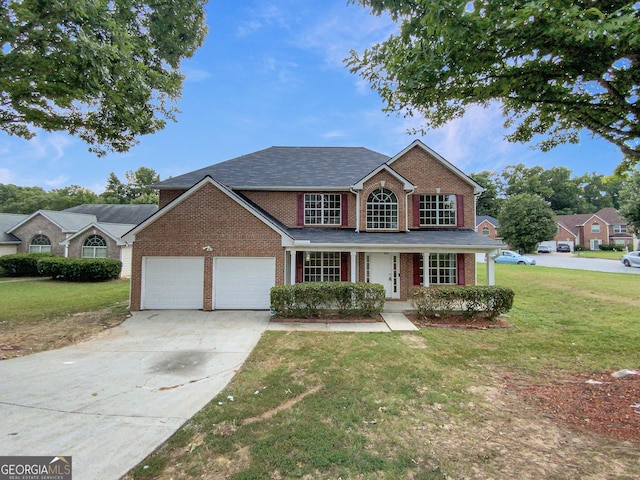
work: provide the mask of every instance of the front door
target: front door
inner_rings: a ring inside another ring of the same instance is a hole
[[[383,253],[372,253],[366,255],[366,281],[369,283],[377,283],[384,286],[386,293],[386,298],[400,298],[400,294],[398,281],[399,277],[399,254]]]

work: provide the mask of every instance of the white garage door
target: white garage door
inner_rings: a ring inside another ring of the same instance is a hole
[[[204,276],[204,257],[143,257],[142,302],[142,309],[203,309]]]
[[[214,265],[214,309],[247,309],[264,310],[270,308],[270,290],[275,284],[275,258],[255,257],[216,257]]]

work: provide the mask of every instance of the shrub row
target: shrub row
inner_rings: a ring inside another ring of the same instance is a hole
[[[506,287],[492,286],[444,286],[440,287],[418,287],[413,291],[412,302],[419,316],[424,317],[435,314],[448,314],[459,313],[468,318],[481,315],[493,320],[498,316],[509,311],[513,306],[514,291]]]
[[[19,254],[15,254],[0,256],[0,270],[4,276],[17,277],[39,276],[37,265],[38,261],[45,258],[58,257],[54,254],[48,253],[21,253]]]
[[[366,283],[330,282],[323,283],[304,283],[276,286],[271,289],[270,298],[272,312],[279,316],[290,318],[309,318],[321,315],[322,313],[335,312],[344,316],[372,316],[380,313],[384,307],[385,297],[385,291],[383,285]]]
[[[104,281],[118,278],[121,272],[122,264],[119,260],[104,258],[80,258],[50,257],[40,259],[37,264],[39,275],[53,278],[54,280],[61,279],[68,281],[87,282]]]
[[[599,244],[599,249],[603,251],[618,251],[620,252],[625,251],[625,245],[605,244]]]

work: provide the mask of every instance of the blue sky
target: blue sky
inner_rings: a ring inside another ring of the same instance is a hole
[[[395,32],[395,25],[386,18],[373,16],[365,8],[338,0],[209,1],[207,8],[209,32],[204,45],[193,58],[182,63],[186,77],[177,123],[169,122],[164,130],[152,136],[142,137],[140,143],[125,154],[114,154],[99,158],[88,152],[85,143],[65,134],[40,132],[35,139],[27,141],[0,133],[0,182],[26,186],[38,185],[48,190],[73,184],[87,187],[97,193],[103,192],[109,172],[115,172],[123,181],[125,172],[143,166],[155,169],[163,179],[275,145],[318,146],[361,146],[392,156],[418,138],[468,174],[485,170],[501,171],[506,165],[522,163],[528,166],[565,166],[578,175],[588,172],[611,174],[622,158],[617,148],[585,133],[580,144],[561,146],[548,153],[532,150],[528,145],[512,144],[504,140],[503,122],[498,107],[471,109],[466,116],[422,137],[411,136],[406,130],[420,125],[420,118],[406,119],[382,112],[383,105],[376,92],[357,76],[349,72],[343,61],[351,49],[359,51]]]

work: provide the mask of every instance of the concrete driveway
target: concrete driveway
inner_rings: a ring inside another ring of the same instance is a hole
[[[0,362],[0,455],[72,456],[74,480],[118,479],[143,459],[224,388],[252,350],[269,323],[269,313],[263,312],[144,311],[136,313],[122,325],[93,340],[61,349]]]

